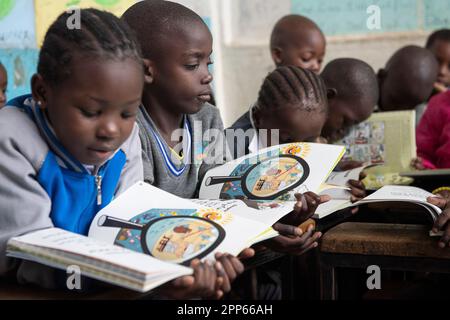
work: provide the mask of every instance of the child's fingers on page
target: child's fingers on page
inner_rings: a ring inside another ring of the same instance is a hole
[[[231,282],[237,277],[237,273],[235,269],[234,270],[234,266],[231,261],[230,255],[226,254],[221,258],[221,262],[228,277]]]
[[[193,285],[195,281],[195,280],[194,276],[184,276],[173,280],[171,284],[175,287],[180,288],[187,288]]]
[[[438,232],[438,231],[443,229],[443,228],[450,220],[450,210],[444,210],[437,218],[432,228],[433,232]]]
[[[222,268],[221,275],[223,279],[223,282],[221,288],[224,292],[229,292],[231,289],[231,282],[235,279],[233,278],[234,272],[234,271],[230,265],[228,260],[227,260],[226,256],[222,256],[220,259],[220,264],[221,262]]]
[[[305,196],[308,207],[308,209],[315,208],[320,204],[320,196],[312,192],[307,192],[303,195]]]
[[[297,193],[294,195],[297,201],[296,202],[294,206],[294,211],[297,212],[301,212],[306,205],[307,207],[306,199],[303,194],[299,193]]]
[[[366,194],[365,190],[357,187],[351,186],[350,185],[351,193],[354,197],[360,198],[364,198]]]
[[[245,248],[244,250],[239,253],[238,258],[241,259],[247,259],[253,257],[255,254],[255,250],[252,248]]]
[[[327,195],[321,195],[319,198],[319,204],[321,204],[327,202],[331,200],[331,196]]]
[[[230,255],[229,257],[230,261],[233,266],[233,267],[237,274],[237,276],[244,272],[244,266],[240,260],[236,257]]]
[[[442,209],[444,209],[447,203],[447,200],[442,197],[442,196],[438,194],[438,195],[427,197],[427,201],[432,204],[437,206]]]
[[[292,236],[296,237],[297,236],[301,236],[303,233],[301,229],[295,226],[290,225],[277,222],[272,227],[274,230],[279,232],[281,234],[279,235],[288,236]]]

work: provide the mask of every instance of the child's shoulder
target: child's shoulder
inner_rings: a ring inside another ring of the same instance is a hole
[[[200,110],[200,111],[194,114],[190,115],[190,120],[193,121],[201,121],[203,124],[205,130],[209,128],[216,127],[223,127],[223,124],[219,109],[215,106],[212,105],[208,103],[205,103],[201,109]]]
[[[17,150],[28,158],[37,160],[37,162],[42,160],[45,156],[49,149],[47,144],[42,137],[36,125],[26,110],[16,107],[7,105],[0,110],[0,149],[12,149]]]
[[[448,90],[444,92],[436,95],[431,99],[428,105],[430,107],[450,108],[450,90]]]

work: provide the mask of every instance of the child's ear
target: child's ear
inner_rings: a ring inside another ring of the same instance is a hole
[[[282,56],[282,49],[278,47],[273,47],[271,51],[272,58],[276,65],[280,65],[283,61]]]
[[[337,89],[333,88],[327,88],[327,99],[332,99],[336,97],[338,93]]]
[[[146,84],[150,84],[153,83],[154,79],[154,65],[151,60],[147,59],[143,59],[144,71],[144,76],[145,82]]]
[[[31,82],[31,86],[32,96],[39,106],[41,108],[45,109],[48,97],[48,87],[45,81],[41,75],[39,74],[34,74],[32,77]]]

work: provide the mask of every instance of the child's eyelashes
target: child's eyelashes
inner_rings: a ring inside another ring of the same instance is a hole
[[[79,108],[82,114],[86,117],[91,118],[97,116],[101,114],[101,111],[94,111],[88,110],[81,108]]]
[[[135,118],[137,115],[137,113],[133,113],[129,112],[131,113],[122,113],[121,115],[123,119]]]
[[[199,64],[188,64],[184,66],[186,67],[185,68],[188,70],[196,70],[199,66]]]

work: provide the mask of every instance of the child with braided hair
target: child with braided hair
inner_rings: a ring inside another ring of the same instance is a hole
[[[87,236],[89,227],[96,213],[109,204],[111,200],[136,182],[143,180],[143,170],[138,129],[135,119],[140,105],[144,83],[144,72],[140,48],[126,24],[112,14],[94,9],[86,9],[80,11],[81,29],[69,30],[66,23],[71,14],[63,12],[50,27],[41,48],[37,72],[31,79],[32,94],[19,97],[13,100],[0,110],[0,152],[2,160],[0,164],[0,267],[0,276],[13,275],[20,284],[32,284],[51,289],[61,289],[66,287],[67,273],[36,263],[6,257],[6,244],[9,238],[42,229],[56,227]],[[215,266],[195,261],[192,266],[195,275],[178,278],[168,284],[169,297],[180,298],[215,295],[217,277]],[[93,284],[85,280],[81,289],[85,291],[91,289]]]

